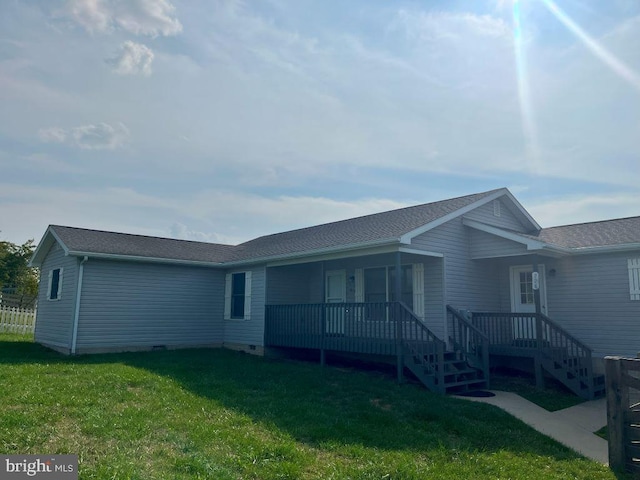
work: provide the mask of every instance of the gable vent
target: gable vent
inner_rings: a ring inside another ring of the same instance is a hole
[[[494,216],[499,217],[501,216],[501,204],[499,200],[494,200],[493,203],[493,212]]]

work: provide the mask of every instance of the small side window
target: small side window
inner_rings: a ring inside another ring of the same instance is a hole
[[[49,273],[49,278],[48,293],[47,300],[60,300],[62,291],[63,268],[58,268],[56,269],[52,269]]]
[[[249,320],[251,315],[251,283],[252,271],[246,271],[244,272],[230,273],[226,275],[224,318],[227,320]]]

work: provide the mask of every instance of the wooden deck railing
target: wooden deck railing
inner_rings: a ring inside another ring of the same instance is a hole
[[[445,394],[444,367],[444,353],[446,349],[446,343],[440,339],[402,302],[395,302],[395,308],[397,312],[396,317],[401,325],[400,330],[404,333],[401,339],[402,354],[410,356],[422,366],[421,371],[411,370],[432,390]],[[427,376],[433,376],[432,380]]]
[[[488,336],[493,353],[514,353],[528,350],[532,352],[532,356],[536,354],[542,354],[544,359],[566,370],[579,381],[583,383],[593,390],[593,378],[592,353],[590,348],[573,336],[558,324],[543,314],[529,313],[496,313],[474,312],[472,316],[472,323]]]
[[[443,342],[420,321],[407,306],[400,302],[383,302],[379,303],[344,303],[277,305],[267,305],[265,312],[265,346],[305,348],[385,355],[393,355],[404,354],[405,349],[421,357],[437,360],[440,345],[445,346]]]
[[[461,353],[466,359],[469,364],[474,367],[482,370],[487,383],[486,388],[489,388],[489,367],[490,363],[489,352],[489,337],[482,330],[470,323],[461,312],[449,305],[447,307],[447,320],[449,328],[449,337],[454,350]]]

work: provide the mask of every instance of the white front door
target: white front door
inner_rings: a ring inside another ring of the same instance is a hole
[[[517,313],[536,313],[533,285],[533,267],[529,265],[527,266],[517,266],[511,267],[511,304],[512,312]],[[539,265],[539,272],[540,295],[541,307],[541,312],[547,314],[546,301],[546,296],[545,273],[544,265]]]
[[[329,271],[326,273],[325,296],[325,301],[327,304],[342,303],[346,303],[346,273],[343,269],[336,271]],[[340,334],[344,333],[344,309],[340,308],[329,308],[326,309],[326,333],[336,333]]]
[[[525,266],[513,266],[510,270],[511,298],[511,307],[513,313],[535,313],[536,309],[533,285],[533,265]],[[524,316],[522,317],[514,317],[513,322],[514,339],[536,339],[535,324],[534,317]],[[546,296],[545,273],[544,265],[539,265],[539,284],[540,292],[541,312],[546,315],[547,311],[546,304]]]

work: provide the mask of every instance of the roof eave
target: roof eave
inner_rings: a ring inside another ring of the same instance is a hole
[[[630,243],[614,245],[606,245],[600,246],[584,247],[572,248],[571,251],[573,254],[580,255],[588,254],[611,253],[622,252],[629,251],[640,250],[640,242],[636,242],[634,243]]]
[[[164,258],[160,257],[150,257],[135,255],[112,254],[95,252],[79,251],[69,251],[67,255],[82,257],[87,257],[96,259],[113,260],[139,262],[183,265],[191,266],[214,267],[222,268],[225,264],[218,262]]]
[[[572,251],[566,248],[544,242],[519,235],[517,233],[506,231],[500,228],[485,224],[471,219],[465,218],[463,221],[463,225],[498,237],[524,245],[527,249],[527,251],[538,251],[542,250],[552,252],[558,254],[568,254]]]
[[[64,242],[63,242],[55,231],[52,225],[49,225],[42,237],[28,263],[28,267],[40,267],[49,249],[54,241],[59,243],[65,254],[65,255],[69,255],[69,249]],[[49,241],[48,240],[49,236],[53,238],[53,241]]]
[[[396,244],[403,243],[397,238],[386,239],[362,242],[334,247],[328,247],[287,254],[276,255],[257,257],[248,259],[225,262],[223,266],[228,267],[232,267],[274,262],[276,261],[300,259],[309,257],[310,259],[317,256],[336,253],[347,252],[369,248]]]

